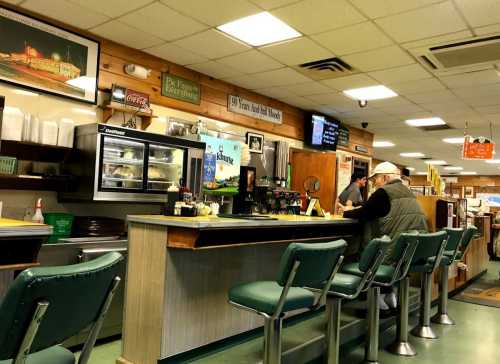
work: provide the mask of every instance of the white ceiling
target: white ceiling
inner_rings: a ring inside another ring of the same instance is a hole
[[[368,130],[374,132],[377,140],[390,140],[396,144],[396,148],[376,149],[376,157],[395,161],[425,171],[423,161],[401,158],[399,152],[420,152],[482,174],[500,174],[500,168],[485,163],[459,160],[460,148],[441,142],[444,137],[461,136],[467,120],[471,134],[490,136],[489,122],[495,122],[500,116],[500,77],[495,69],[449,76],[436,76],[416,62],[409,49],[477,36],[500,35],[500,0],[210,0],[54,0],[42,2],[38,0],[7,0],[28,9],[87,30],[98,35],[141,50],[206,74],[303,108],[322,112],[336,117],[348,124],[359,127],[362,122],[369,122]],[[302,33],[304,37],[287,42],[260,47],[251,47],[226,36],[214,29],[221,24],[265,10],[269,11]],[[291,68],[301,63],[335,56],[339,57],[362,72],[358,74],[324,81],[314,81]],[[370,102],[364,110],[340,92],[345,89],[381,84],[391,87],[400,97]],[[404,119],[439,115],[456,130],[427,132],[406,126]],[[493,138],[500,141],[500,128],[493,126]]]

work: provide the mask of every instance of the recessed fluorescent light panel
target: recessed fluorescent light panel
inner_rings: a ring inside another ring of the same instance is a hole
[[[408,169],[410,171],[415,171],[415,168],[411,167],[406,167],[406,169]]]
[[[374,141],[373,143],[373,147],[377,148],[381,148],[394,147],[395,145],[395,144],[389,141]]]
[[[408,158],[421,158],[425,156],[423,153],[417,152],[410,152],[406,153],[400,153],[400,156]]]
[[[424,127],[442,125],[446,125],[445,121],[438,117],[432,117],[430,118],[414,119],[410,119],[406,120],[406,124],[416,127]]]
[[[491,160],[486,160],[486,163],[491,164],[500,164],[500,159],[489,159]]]
[[[464,142],[464,137],[454,137],[450,138],[445,138],[444,137],[443,142],[451,144],[463,144]]]
[[[446,165],[447,163],[446,161],[442,160],[426,160],[425,163],[431,165]]]
[[[217,29],[252,46],[260,46],[299,37],[303,34],[298,32],[279,19],[275,17],[268,12],[262,12],[257,14],[249,16],[221,25]]]
[[[19,95],[34,97],[39,96],[37,93],[35,93],[23,90],[15,89],[11,91],[13,92],[12,93]]]
[[[382,85],[377,85],[379,86],[374,86],[354,89],[344,90],[343,93],[349,97],[356,100],[367,101],[371,100],[384,99],[399,96],[394,91]]]
[[[463,170],[463,167],[453,166],[448,166],[443,168],[445,169],[443,170],[452,171],[459,171]]]
[[[427,172],[417,172],[417,175],[427,175]]]
[[[459,173],[462,175],[477,175],[477,172],[469,171],[463,171]]]

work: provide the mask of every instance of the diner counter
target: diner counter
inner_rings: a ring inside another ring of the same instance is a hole
[[[338,217],[273,216],[277,220],[248,220],[213,217],[172,217],[145,215],[130,215],[128,219],[129,244],[123,331],[123,352],[117,362],[123,364],[154,364],[158,361],[263,326],[263,319],[257,315],[233,308],[227,301],[227,293],[232,286],[245,281],[266,280],[275,280],[281,256],[290,242],[323,242],[342,238],[349,242],[359,228],[357,221]]]

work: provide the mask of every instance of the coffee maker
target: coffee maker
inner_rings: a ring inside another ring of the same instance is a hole
[[[256,168],[252,167],[242,166],[240,168],[239,193],[233,197],[233,214],[251,214],[255,203],[256,181]]]

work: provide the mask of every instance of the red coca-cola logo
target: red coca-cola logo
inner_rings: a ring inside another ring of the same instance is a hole
[[[125,101],[126,104],[141,107],[150,105],[149,104],[149,97],[147,94],[141,93],[135,91],[127,90]]]

